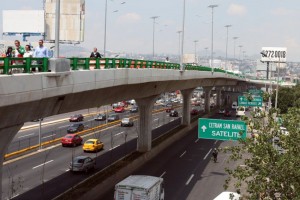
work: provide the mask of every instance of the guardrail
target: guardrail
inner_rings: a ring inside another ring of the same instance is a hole
[[[171,63],[159,61],[144,60],[121,58],[81,58],[73,57],[66,59],[70,59],[71,70],[77,70],[84,69],[82,70],[103,69],[111,69],[126,68],[143,69],[148,68],[165,69],[180,70],[180,64],[176,63]],[[28,73],[34,72],[37,67],[39,72],[48,72],[48,58],[16,58],[0,57],[0,74]],[[184,66],[185,70],[208,71],[212,71],[210,67],[202,66],[197,66],[188,64]],[[214,68],[213,72],[218,72],[223,73],[244,79],[248,78],[246,76],[227,71],[219,68]],[[252,78],[254,79],[249,80],[264,80],[262,79]]]
[[[32,57],[24,58],[12,58],[4,57],[6,58],[0,57],[0,74],[13,74],[15,70],[18,73],[32,73],[30,72],[35,71],[36,68],[39,68],[39,71],[42,72],[48,72],[48,58],[30,58]]]

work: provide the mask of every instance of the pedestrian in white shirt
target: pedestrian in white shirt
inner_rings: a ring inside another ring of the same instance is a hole
[[[31,49],[30,45],[26,45],[25,48],[25,52],[23,56],[24,58],[29,57],[33,57],[33,51]]]

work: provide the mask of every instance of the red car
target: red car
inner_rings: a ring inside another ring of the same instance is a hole
[[[120,106],[118,107],[117,107],[114,109],[115,113],[121,113],[125,111],[124,107]]]
[[[84,120],[84,116],[81,114],[77,114],[72,116],[71,116],[69,120],[71,122],[76,122],[83,121]]]
[[[167,107],[166,110],[167,113],[169,113],[173,110],[175,109],[172,107]]]
[[[226,117],[230,117],[231,115],[231,111],[229,110],[225,110],[224,115]]]
[[[74,146],[74,147],[82,144],[83,139],[79,136],[76,134],[68,134],[61,139],[61,143],[63,147],[66,146]]]
[[[195,109],[192,109],[190,112],[191,115],[198,115],[199,114],[199,110]]]

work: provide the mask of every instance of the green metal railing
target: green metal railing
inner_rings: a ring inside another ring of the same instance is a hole
[[[180,70],[180,64],[157,61],[143,60],[130,59],[124,58],[82,58],[72,57],[74,58],[67,58],[70,59],[71,66],[70,66],[72,70],[77,70],[84,69],[82,70],[101,69],[114,69],[123,68],[144,69],[148,69],[152,68],[159,69],[167,69]],[[18,69],[23,73],[30,73],[39,67],[39,72],[48,72],[48,58],[0,58],[0,74],[12,74],[14,69]],[[185,65],[185,70],[207,71],[211,71],[211,67],[190,65]],[[234,76],[245,79],[245,76],[226,71],[215,67],[214,72],[225,73]]]
[[[91,66],[95,68],[93,69],[102,69],[121,68],[149,68],[170,69],[180,69],[180,65],[176,63],[169,63],[158,61],[137,60],[133,59],[117,58],[69,58],[71,62],[71,68],[72,70],[76,70],[80,69],[89,70]]]
[[[29,73],[37,68],[39,68],[39,71],[44,72],[48,72],[48,59],[46,58],[6,58],[1,58],[0,56],[0,72],[2,69],[2,72],[0,74],[10,74],[14,73],[12,71],[16,69],[18,69],[24,73]]]

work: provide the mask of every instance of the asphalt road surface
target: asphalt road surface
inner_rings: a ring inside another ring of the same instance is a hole
[[[137,125],[139,124],[135,120],[135,125],[132,127],[120,127],[119,124],[113,127],[93,133],[84,136],[84,141],[90,138],[99,138],[104,144],[104,150],[97,153],[84,153],[81,146],[73,148],[61,147],[60,144],[54,146],[40,152],[19,160],[5,162],[3,169],[3,178],[2,183],[3,199],[5,199],[17,196],[16,199],[26,199],[25,195],[30,193],[31,189],[40,186],[39,198],[31,197],[27,199],[40,199],[42,190],[43,199],[46,199],[46,194],[50,199],[86,178],[86,175],[72,176],[68,171],[69,162],[72,160],[72,157],[80,155],[87,155],[94,158],[97,157],[97,170],[101,170],[106,166],[130,152],[136,150]],[[169,129],[180,124],[180,119],[178,118],[169,117],[167,112],[153,114],[153,137],[155,137]],[[40,188],[49,188],[44,185],[49,182],[54,185],[53,190],[49,191],[49,196],[48,191]],[[51,128],[57,128],[68,121],[47,126],[51,131]],[[61,184],[59,188],[54,186],[57,184]],[[129,115],[129,113],[127,112],[122,115]],[[182,109],[178,109],[180,114]],[[168,124],[167,127],[162,124]],[[125,142],[125,133],[127,137]]]
[[[164,178],[165,198],[170,199],[183,200],[187,199],[192,200],[211,200],[224,190],[223,185],[226,178],[225,167],[229,167],[234,165],[234,163],[228,164],[227,165],[228,155],[219,153],[218,162],[214,163],[211,159],[212,148],[228,145],[234,145],[234,143],[228,142],[224,142],[213,140],[197,139],[198,133],[197,127],[192,130],[183,138],[162,152],[155,158],[150,161],[132,174],[137,175],[150,175]],[[114,188],[112,188],[108,193],[98,199],[113,200]],[[214,115],[213,118],[223,118],[222,115]],[[234,117],[226,118],[227,119],[235,119]]]

